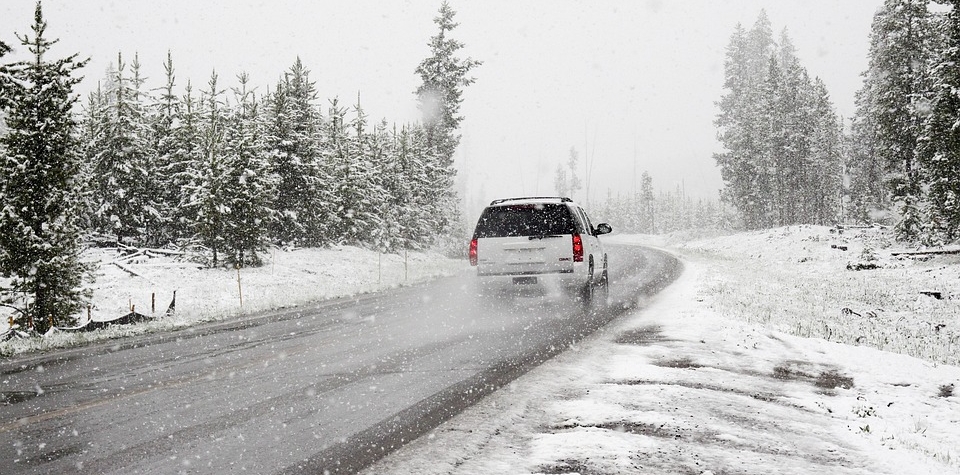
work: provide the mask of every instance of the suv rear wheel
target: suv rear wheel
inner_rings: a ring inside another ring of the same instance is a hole
[[[590,262],[590,279],[579,291],[578,300],[586,311],[592,311],[605,308],[608,304],[609,300],[609,279],[606,258],[604,255],[604,264],[602,270],[595,274],[593,261]]]

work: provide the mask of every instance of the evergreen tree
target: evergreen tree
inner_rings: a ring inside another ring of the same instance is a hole
[[[106,99],[99,82],[97,89],[88,94],[87,103],[82,112],[79,127],[79,139],[83,157],[81,165],[81,210],[80,227],[88,232],[96,232],[98,224],[96,214],[100,199],[97,195],[96,161],[99,151],[94,146],[98,141],[106,122],[104,115],[107,110],[106,105]]]
[[[640,215],[638,222],[639,229],[645,233],[654,234],[658,234],[657,224],[655,217],[655,198],[653,186],[652,177],[647,171],[644,171],[641,178],[641,188],[639,198],[639,205],[637,208]]]
[[[78,99],[72,89],[81,80],[72,75],[85,64],[74,55],[50,62],[46,57],[55,41],[45,37],[47,24],[43,17],[41,6],[37,1],[32,34],[17,37],[33,56],[30,60],[11,64],[7,70],[13,80],[6,84],[3,95],[11,105],[5,118],[7,133],[0,138],[0,200],[4,205],[0,212],[0,275],[9,279],[9,287],[2,290],[3,305],[13,305],[21,295],[26,301],[15,319],[19,325],[43,332],[54,326],[72,323],[72,316],[85,304],[81,285],[85,267],[79,259],[81,250],[78,214],[81,206],[79,192],[80,164],[79,145],[76,134],[78,125],[71,110]]]
[[[138,230],[140,242],[148,245],[159,246],[167,243],[166,228],[167,216],[162,213],[164,207],[161,193],[163,184],[161,173],[163,169],[156,148],[157,141],[152,123],[152,103],[156,101],[143,88],[146,78],[142,76],[139,56],[135,54],[134,59],[131,65],[133,93],[132,103],[136,129],[135,128],[136,143],[144,148],[140,153],[142,158],[141,167],[143,180],[134,187],[134,194],[139,207],[138,213],[141,226]]]
[[[266,148],[270,158],[271,172],[278,177],[275,205],[277,213],[272,234],[281,244],[322,245],[335,241],[332,230],[336,220],[333,216],[334,202],[330,180],[329,159],[324,151],[324,124],[318,108],[314,103],[317,97],[314,83],[309,80],[309,72],[298,58],[278,85],[266,104],[265,132]]]
[[[244,73],[237,76],[241,86],[234,89],[237,105],[226,122],[223,148],[225,173],[224,180],[223,246],[226,261],[238,267],[261,265],[262,261],[258,253],[264,252],[269,242],[270,221],[272,216],[271,206],[274,195],[275,178],[269,173],[269,165],[258,128],[258,110],[252,91],[248,90],[249,76]]]
[[[370,142],[370,148],[383,197],[379,200],[377,215],[380,224],[371,242],[374,248],[382,252],[395,252],[406,247],[402,225],[404,216],[408,211],[409,190],[403,174],[403,165],[401,161],[400,137],[395,125],[391,131],[385,119],[381,121],[374,129]]]
[[[863,224],[878,222],[884,224],[890,224],[886,217],[891,204],[889,191],[885,184],[885,167],[877,150],[881,143],[877,135],[878,128],[868,110],[875,101],[868,96],[873,93],[867,84],[857,92],[855,102],[858,110],[851,122],[850,135],[847,140],[847,150],[846,165],[849,182],[847,192],[850,202],[849,216],[856,222]]]
[[[422,235],[424,240],[421,245],[428,246],[435,243],[446,236],[453,240],[461,238],[450,234],[455,231],[454,225],[458,223],[460,214],[458,201],[453,188],[453,175],[439,152],[430,145],[427,128],[422,126],[414,129],[414,153],[419,154],[423,169],[417,171],[418,180],[421,185],[415,194],[415,200],[421,211],[422,224],[426,227]]]
[[[0,114],[2,114],[3,110],[10,106],[11,102],[10,97],[12,94],[13,83],[7,66],[3,65],[0,65]],[[0,58],[1,58],[11,51],[11,47],[2,41],[0,41]]]
[[[187,240],[192,239],[199,218],[198,214],[199,208],[193,205],[193,185],[198,182],[197,172],[202,169],[201,162],[204,158],[200,144],[202,119],[202,106],[199,100],[194,98],[192,82],[188,81],[184,93],[179,102],[180,106],[171,125],[169,144],[161,144],[169,158],[163,160],[169,168],[165,175],[167,182],[165,192],[175,196],[169,197],[175,205],[170,220],[172,238],[176,240]]]
[[[869,102],[860,104],[858,112],[866,115],[862,123],[876,128],[872,131],[864,131],[876,142],[873,151],[882,165],[891,198],[898,208],[900,217],[896,227],[900,239],[911,239],[918,235],[923,219],[919,213],[923,201],[921,181],[916,155],[922,117],[917,108],[923,104],[923,92],[928,89],[926,66],[929,57],[932,26],[926,0],[887,0],[875,16],[871,31],[868,69],[865,74],[864,93],[858,98]]]
[[[723,198],[740,211],[746,229],[755,229],[767,226],[770,206],[768,202],[771,188],[766,166],[762,162],[764,144],[762,140],[764,123],[761,119],[762,89],[767,77],[773,42],[769,22],[763,10],[753,29],[749,32],[738,24],[727,47],[724,86],[726,92],[718,103],[720,112],[715,122],[719,130],[719,138],[726,151],[714,154],[726,186],[723,191]]]
[[[423,115],[423,125],[426,135],[426,144],[437,164],[430,166],[434,186],[442,191],[438,197],[443,200],[437,209],[444,212],[443,229],[449,224],[459,220],[458,216],[450,211],[458,209],[452,189],[455,172],[453,156],[461,138],[457,131],[463,118],[459,114],[462,98],[463,88],[475,82],[475,78],[469,76],[470,71],[483,63],[470,58],[462,59],[457,56],[464,44],[449,36],[458,25],[454,21],[455,12],[445,0],[434,20],[440,30],[429,42],[431,54],[419,64],[416,70],[422,81],[416,92],[420,110]]]
[[[392,196],[398,206],[399,229],[401,238],[399,244],[404,249],[419,249],[429,244],[436,233],[437,218],[434,214],[437,204],[430,201],[432,191],[427,177],[425,160],[429,155],[422,127],[411,125],[402,128],[396,139],[395,149],[397,170],[397,175]],[[390,187],[388,180],[384,186]]]
[[[182,193],[188,183],[188,174],[196,132],[192,129],[197,121],[190,115],[193,107],[189,89],[187,97],[183,100],[175,93],[176,79],[172,56],[168,50],[167,58],[164,63],[165,83],[159,90],[158,101],[153,105],[151,117],[149,121],[152,127],[153,146],[156,158],[155,177],[156,194],[159,214],[163,225],[159,241],[172,242],[189,236],[188,227],[183,224],[188,219],[181,204],[183,200]]]
[[[95,207],[96,227],[102,232],[114,234],[119,242],[126,240],[136,243],[158,244],[160,239],[160,217],[156,201],[157,189],[154,184],[156,159],[146,114],[145,98],[140,89],[143,81],[139,74],[139,62],[134,60],[133,77],[127,77],[122,56],[118,55],[117,67],[105,95],[105,100],[99,105],[103,108],[97,116],[99,123],[87,153],[95,163],[92,176],[94,195],[97,200]]]
[[[392,193],[398,188],[396,183],[399,179],[397,172],[395,152],[386,121],[381,120],[366,137],[368,153],[368,169],[372,175],[368,183],[372,190],[367,197],[367,206],[372,218],[369,234],[366,241],[376,249],[385,251],[396,250],[402,242],[396,233],[398,210],[402,205]]]
[[[960,238],[960,131],[957,126],[960,121],[960,71],[957,67],[960,62],[960,1],[953,0],[951,9],[943,23],[944,45],[931,72],[933,81],[931,106],[925,120],[925,127],[919,139],[919,156],[924,172],[924,182],[928,185],[930,206],[927,227],[923,236],[927,242],[953,242]]]
[[[569,196],[572,198],[577,191],[583,188],[582,181],[577,173],[579,157],[578,153],[574,147],[570,147],[567,164],[570,173],[569,182]]]
[[[801,223],[823,223],[833,221],[840,197],[838,189],[841,182],[840,128],[838,120],[821,81],[811,79],[806,69],[800,65],[789,37],[784,30],[779,45],[773,42],[768,18],[762,12],[754,28],[748,32],[738,26],[727,49],[725,93],[718,104],[720,111],[716,122],[725,151],[715,154],[725,185],[723,199],[737,209],[745,227],[752,229]],[[683,214],[681,219],[689,219],[690,214]]]
[[[229,211],[229,201],[227,183],[228,164],[226,162],[224,147],[225,119],[225,105],[222,97],[226,90],[218,89],[218,75],[214,72],[208,82],[209,91],[201,91],[199,135],[199,142],[195,150],[195,159],[191,161],[190,183],[187,187],[189,199],[187,205],[196,217],[193,226],[194,240],[206,247],[211,256],[210,262],[213,267],[221,264],[222,253],[226,250],[225,241],[226,216]]]
[[[571,147],[565,164],[561,162],[557,167],[554,179],[555,189],[558,196],[571,197],[579,190],[582,189],[582,182],[577,173],[579,154],[575,148]]]
[[[554,184],[555,190],[558,196],[570,196],[570,183],[566,173],[566,169],[562,164],[558,164],[554,176]]]
[[[374,165],[373,153],[366,128],[367,118],[359,103],[359,98],[354,110],[354,118],[347,124],[345,118],[346,111],[335,104],[330,113],[333,124],[331,139],[335,142],[335,159],[338,164],[334,181],[337,185],[337,195],[339,199],[339,235],[347,244],[358,245],[369,242],[369,237],[380,232],[382,224],[376,213],[379,204],[384,202],[384,191]]]
[[[821,225],[832,225],[839,221],[843,180],[843,137],[842,126],[834,110],[824,83],[818,77],[813,84],[810,109],[811,119],[809,123],[812,127],[811,138],[809,142],[812,165],[804,180],[803,190],[806,190],[807,218],[806,222]]]
[[[760,114],[761,132],[760,136],[762,151],[758,158],[756,167],[765,177],[765,186],[759,198],[764,204],[762,212],[758,217],[761,226],[766,227],[788,222],[792,216],[787,207],[792,200],[790,182],[793,177],[791,158],[795,158],[788,153],[793,131],[791,130],[786,107],[790,106],[790,92],[775,56],[770,56],[768,66],[768,71],[762,92],[762,100]]]
[[[470,71],[483,63],[470,58],[460,59],[457,55],[463,44],[448,35],[459,25],[453,21],[455,14],[448,2],[444,1],[434,22],[439,26],[439,33],[430,39],[431,56],[423,60],[416,69],[416,73],[421,77],[422,83],[416,91],[426,130],[428,146],[437,150],[441,156],[450,161],[461,137],[455,132],[463,118],[458,115],[462,100],[462,89],[476,81],[468,76]]]

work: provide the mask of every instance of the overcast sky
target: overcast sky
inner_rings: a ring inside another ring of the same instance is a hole
[[[556,166],[567,159],[571,146],[595,161],[591,183],[592,202],[605,198],[607,191],[629,193],[643,171],[650,171],[656,187],[670,190],[679,185],[691,196],[714,198],[722,184],[712,154],[719,150],[712,122],[722,90],[724,50],[737,22],[750,29],[764,8],[777,36],[786,27],[804,66],[825,81],[839,114],[850,118],[866,61],[870,23],[882,0],[761,0],[479,1],[451,0],[459,25],[453,35],[466,44],[463,54],[485,62],[474,72],[477,82],[464,93],[462,138],[458,162],[470,202],[479,203],[507,195],[552,194]],[[234,86],[237,72],[246,71],[260,91],[272,86],[299,56],[311,72],[323,104],[336,96],[344,104],[356,104],[358,92],[370,117],[400,124],[418,119],[413,92],[420,81],[413,70],[428,53],[427,41],[436,31],[434,20],[440,0],[375,1],[195,0],[112,1],[108,0],[44,1],[49,36],[61,39],[56,54],[78,53],[91,58],[80,92],[91,91],[120,51],[127,61],[138,53],[150,87],[161,87],[167,50],[171,50],[181,87],[188,79],[201,88],[215,69],[224,85]],[[33,0],[1,0],[0,5],[0,38],[18,48],[14,34],[29,31],[34,5]],[[587,201],[582,190],[574,198]]]

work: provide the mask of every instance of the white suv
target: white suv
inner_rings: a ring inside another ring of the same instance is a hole
[[[608,264],[607,255],[598,236],[613,231],[607,223],[601,223],[594,228],[584,210],[568,197],[529,197],[494,200],[481,214],[468,250],[471,265],[476,266],[482,289],[497,288],[525,288],[535,286],[544,289],[559,288],[589,306],[599,292],[605,301],[608,290]]]

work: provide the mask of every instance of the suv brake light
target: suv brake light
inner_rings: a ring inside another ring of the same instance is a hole
[[[572,234],[572,240],[573,258],[574,262],[583,262],[583,255],[584,251],[581,236],[578,234]]]
[[[478,241],[475,237],[470,243],[469,252],[469,257],[470,265],[474,266],[478,265]]]

